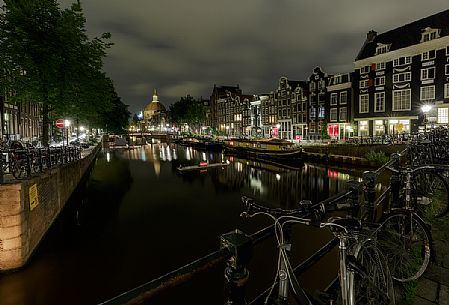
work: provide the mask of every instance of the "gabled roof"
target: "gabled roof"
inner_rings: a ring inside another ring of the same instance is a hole
[[[420,43],[422,30],[428,27],[441,30],[440,37],[449,35],[449,9],[430,16],[413,22],[400,27],[381,34],[374,37],[373,41],[366,40],[355,60],[359,60],[374,56],[375,56],[378,43],[383,44],[391,44],[389,51],[391,51],[403,48]]]

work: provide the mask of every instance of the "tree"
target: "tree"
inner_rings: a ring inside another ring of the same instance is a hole
[[[81,119],[88,119],[94,113],[102,112],[106,113],[113,108],[116,97],[111,92],[108,79],[102,71],[102,61],[106,54],[106,50],[112,45],[106,41],[111,37],[108,33],[103,34],[100,38],[88,39],[85,30],[85,21],[79,0],[69,8],[64,10],[60,9],[56,0],[5,0],[0,17],[0,48],[1,79],[0,86],[2,90],[9,99],[16,102],[29,101],[42,103],[43,129],[42,145],[48,145],[48,128],[51,116],[69,115]]]
[[[179,126],[187,124],[194,128],[199,129],[204,122],[206,117],[206,110],[204,104],[202,100],[195,99],[189,95],[184,96],[186,97],[181,97],[181,99],[169,107],[169,113],[171,121]]]

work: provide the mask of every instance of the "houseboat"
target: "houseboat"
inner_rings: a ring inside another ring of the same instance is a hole
[[[302,147],[288,141],[280,139],[268,138],[270,139],[229,139],[224,141],[225,149],[225,153],[230,154],[264,160],[288,161],[289,162],[302,161],[303,153]]]

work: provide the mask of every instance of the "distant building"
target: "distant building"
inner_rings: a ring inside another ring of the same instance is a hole
[[[327,123],[327,131],[329,136],[334,139],[339,140],[353,136],[354,130],[354,126],[351,126],[353,93],[352,88],[352,73],[347,73],[343,74],[336,74],[329,77],[327,87],[325,112],[325,116]]]
[[[166,110],[165,106],[160,103],[158,99],[157,91],[158,90],[154,89],[152,100],[150,103],[145,106],[143,113],[143,123],[146,130],[154,129],[158,129],[160,130],[164,128],[166,123]]]
[[[240,128],[240,133],[242,133],[241,127],[242,115],[240,100],[240,96],[242,95],[242,91],[237,84],[237,86],[218,86],[214,85],[213,91],[210,98],[210,117],[211,127],[212,127],[223,134],[231,135]],[[241,126],[234,126],[236,121]],[[235,113],[237,117],[234,116]]]
[[[274,130],[274,136],[284,139],[293,140],[300,140],[304,138],[307,132],[307,83],[304,81],[289,80],[284,76],[279,79],[278,86],[274,93],[274,98],[277,110],[277,120],[276,125],[272,127],[272,135]]]
[[[309,88],[308,105],[308,133],[307,138],[315,140],[317,139],[321,139],[321,132],[323,128],[326,115],[325,111],[326,101],[327,84],[328,80],[328,75],[322,71],[320,67],[316,67],[313,72],[313,73],[308,79]]]
[[[447,124],[449,111],[449,10],[441,12],[378,35],[375,31],[368,32],[365,42],[355,60],[354,89],[354,119],[358,126],[358,134],[362,136],[416,132],[424,128],[425,123],[436,124]],[[423,113],[422,108],[425,104],[433,106],[429,113]]]

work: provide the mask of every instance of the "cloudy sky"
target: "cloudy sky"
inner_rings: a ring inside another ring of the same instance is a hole
[[[311,74],[314,67],[319,66],[328,74],[350,72],[353,68],[353,61],[364,41],[368,31],[373,29],[380,33],[425,17],[449,8],[449,0],[256,0],[81,0],[87,20],[87,29],[90,37],[97,36],[104,32],[111,32],[114,45],[109,51],[104,67],[109,77],[114,80],[115,86],[124,103],[130,105],[130,111],[134,113],[142,109],[151,99],[153,88],[157,88],[160,101],[167,106],[188,94],[197,97],[209,98],[214,85],[239,85],[245,94],[267,93],[276,88],[279,77],[284,76],[294,80],[304,80]],[[67,6],[72,0],[59,0],[62,8]]]

